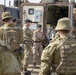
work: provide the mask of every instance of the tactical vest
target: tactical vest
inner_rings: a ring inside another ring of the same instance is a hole
[[[13,50],[18,49],[20,41],[19,43],[20,40],[19,37],[20,36],[18,31],[16,31],[18,30],[13,27],[4,27],[3,38],[4,43],[9,44],[7,45],[11,45],[10,46]]]
[[[76,74],[76,40],[74,39],[70,39],[72,38],[68,39],[64,42],[62,46],[61,45],[59,51],[60,49],[60,57],[61,57],[59,66],[57,68],[57,72],[60,74]]]

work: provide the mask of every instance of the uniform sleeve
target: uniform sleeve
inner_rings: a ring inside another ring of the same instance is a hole
[[[19,30],[20,36],[20,44],[23,40],[23,31],[20,27],[20,32]]]
[[[54,45],[51,46],[49,48],[49,46],[43,50],[43,52],[41,58],[41,64],[40,71],[39,75],[47,75],[48,72],[52,66],[51,67],[53,59],[53,54],[56,49],[56,46]]]
[[[59,63],[60,55],[60,50],[58,50],[56,49],[53,54],[53,65],[54,63],[56,68]]]
[[[0,29],[0,39],[3,40],[3,34],[4,30],[2,29]]]
[[[34,32],[33,35],[33,41],[37,41],[38,40],[37,33],[38,32]]]
[[[28,37],[29,37],[31,42],[33,41],[32,36],[33,38],[33,33],[31,29],[29,29],[26,33]]]
[[[33,38],[33,33],[30,29],[29,35],[30,33],[29,37],[30,36],[31,41],[33,41],[32,36]]]
[[[43,33],[42,32],[42,36],[41,40],[43,41],[45,38]]]
[[[25,37],[25,30],[27,29],[23,28],[23,37]]]
[[[32,30],[30,35],[32,36],[30,37],[33,37],[33,33]]]

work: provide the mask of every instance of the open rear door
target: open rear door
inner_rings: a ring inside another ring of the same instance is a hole
[[[71,26],[73,23],[73,5],[70,3],[65,2],[63,3],[58,2],[56,3],[48,3],[47,5],[47,9],[46,14],[47,12],[46,17],[47,15],[46,20],[47,21],[46,24],[47,22],[46,26],[48,24],[53,25],[53,24],[57,25],[58,18],[59,19],[65,17],[67,17],[71,19]]]
[[[46,9],[45,13],[46,13],[45,23],[47,31],[47,35],[50,40],[50,37],[52,37],[52,32],[53,34],[54,32],[53,37],[56,33],[56,31],[51,32],[53,31],[51,30],[54,29],[56,27],[57,23],[57,22],[60,18],[67,17],[71,19],[71,25],[73,25],[73,14],[72,9],[73,11],[73,5],[71,3],[63,2],[57,2],[53,3],[47,3],[46,5]]]
[[[71,26],[73,24],[73,13],[72,13],[73,11],[72,10],[73,10],[73,5],[71,3],[64,2],[63,3],[61,2],[59,3],[59,2],[55,2],[55,3],[45,3],[45,4],[42,4],[42,3],[22,3],[22,5],[21,5],[21,19],[22,21],[21,22],[22,22],[22,27],[24,24],[24,20],[27,19],[27,18],[31,20],[35,23],[31,25],[31,29],[36,29],[36,26],[38,22],[38,24],[41,24],[43,26],[43,31],[45,33],[47,32],[47,25],[48,23],[51,24],[51,21],[52,21],[52,23],[55,23],[55,18],[54,21],[51,20],[53,19],[53,17],[49,16],[49,14],[51,14],[52,11],[50,11],[50,13],[48,13],[48,9],[49,7],[59,7],[59,8],[64,8],[64,7],[67,7],[68,9],[66,13],[67,13],[67,16],[62,16],[62,17],[69,17],[71,19]],[[56,14],[56,11],[53,13]],[[61,13],[63,15],[64,13]],[[55,15],[58,16],[58,15]],[[65,11],[65,10],[64,10]],[[52,16],[53,16],[53,15]],[[60,16],[60,15],[59,15]],[[61,18],[61,17],[60,17]],[[58,19],[59,19],[59,18]],[[57,22],[57,21],[56,22]]]
[[[44,6],[46,5],[39,3],[23,3],[21,6],[21,13],[22,25],[23,27],[25,19],[27,19],[27,18],[33,21],[33,25],[32,23],[31,28],[32,28],[36,29],[36,25],[37,23],[42,25],[44,27],[43,24],[44,26],[44,17],[45,19],[44,14],[45,16],[44,11]],[[43,28],[43,29],[44,29],[45,28]]]

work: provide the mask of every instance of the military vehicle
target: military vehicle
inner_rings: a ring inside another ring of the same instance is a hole
[[[41,24],[43,28],[43,31],[45,34],[52,24],[54,26],[55,25],[56,27],[58,19],[62,18],[63,17],[67,17],[71,19],[71,26],[73,23],[73,4],[68,2],[45,2],[43,3],[22,3],[20,9],[21,7],[21,18],[22,22],[21,20],[22,24],[23,27],[24,23],[24,20],[28,18],[29,19],[33,21],[32,26],[31,24],[31,29],[36,29],[36,25],[37,23]]]
[[[69,3],[68,0],[41,0],[41,3],[28,3],[30,2],[26,3],[26,2],[21,3],[21,5],[20,9],[15,8],[7,7],[3,5],[0,5],[0,9],[2,9],[0,11],[0,16],[2,13],[3,11],[7,11],[11,12],[12,16],[15,16],[13,17],[19,19],[19,23],[21,18],[21,23],[22,21],[21,25],[23,26],[24,24],[24,20],[28,18],[29,19],[33,21],[33,22],[30,28],[34,30],[36,29],[36,27],[37,23],[41,24],[43,28],[43,32],[46,34],[47,31],[48,33],[48,29],[49,30],[51,26],[56,26],[58,19],[62,18],[63,17],[69,17],[71,20],[71,25],[75,25],[76,23],[76,16],[75,18],[76,14],[76,8],[73,8],[73,3]],[[1,17],[1,15],[0,17],[0,24],[2,24]]]
[[[19,23],[20,21],[20,12],[19,8],[8,7],[3,5],[0,5],[0,27],[2,25],[2,21],[1,16],[4,11],[9,11],[13,17],[14,19],[15,17],[18,21]]]

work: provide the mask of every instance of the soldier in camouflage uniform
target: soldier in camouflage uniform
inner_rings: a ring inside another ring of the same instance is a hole
[[[19,40],[19,44],[22,43],[23,39],[23,31],[21,27],[19,26],[17,26],[17,19],[15,18],[13,18],[12,23],[13,21],[12,25],[13,24],[15,29],[18,33],[20,39]],[[19,47],[18,46],[18,50],[17,48],[14,53],[19,62],[21,63],[21,61],[23,57],[22,58],[22,53]]]
[[[55,30],[59,31],[58,32],[58,38],[53,40],[51,43],[50,41],[50,43],[43,51],[41,58],[41,66],[40,70],[39,75],[56,75],[54,74],[58,75],[56,74],[61,75],[75,75],[76,73],[76,64],[75,66],[76,60],[75,61],[76,57],[76,40],[70,36],[70,32],[71,28],[70,21],[68,18],[62,18],[60,19],[59,19]],[[50,73],[52,74],[49,74]]]
[[[39,23],[37,26],[37,30],[35,32],[34,30],[33,37],[33,42],[34,40],[33,49],[33,65],[36,66],[36,60],[40,55],[40,58],[43,50],[43,48],[42,43],[44,39],[44,36],[42,32],[41,33],[42,27]]]
[[[1,38],[4,42],[5,43],[9,45],[10,45],[10,46],[12,49],[13,54],[14,54],[17,58],[18,60],[18,55],[17,57],[18,52],[19,45],[22,41],[23,37],[23,35],[20,29],[14,28],[16,27],[12,24],[12,20],[13,16],[8,12],[3,12],[2,15],[2,20],[4,24],[0,29],[0,40]]]
[[[29,63],[30,57],[29,59],[30,55],[30,52],[32,48],[32,38],[33,34],[30,28],[29,29],[30,24],[32,21],[28,19],[25,20],[26,23],[24,28],[23,29],[23,36],[24,40],[23,40],[25,44],[24,47],[24,57],[22,63],[24,71],[26,71]]]
[[[4,24],[4,25],[0,27],[0,39],[4,41],[4,43],[6,43],[7,45],[6,38],[5,40],[3,35],[4,33],[4,27],[9,26],[13,27],[12,22],[12,18],[13,16],[8,12],[3,12],[2,15],[2,20]]]
[[[21,75],[20,72],[20,66],[16,58],[13,54],[12,51],[13,53],[13,48],[12,50],[13,46],[12,48],[11,44],[8,43],[7,38],[4,37],[6,37],[5,34],[6,33],[5,29],[8,27],[13,27],[12,22],[12,17],[10,13],[8,12],[3,12],[2,15],[2,20],[4,24],[0,29],[0,75]],[[4,29],[4,27],[5,27],[5,28]]]

